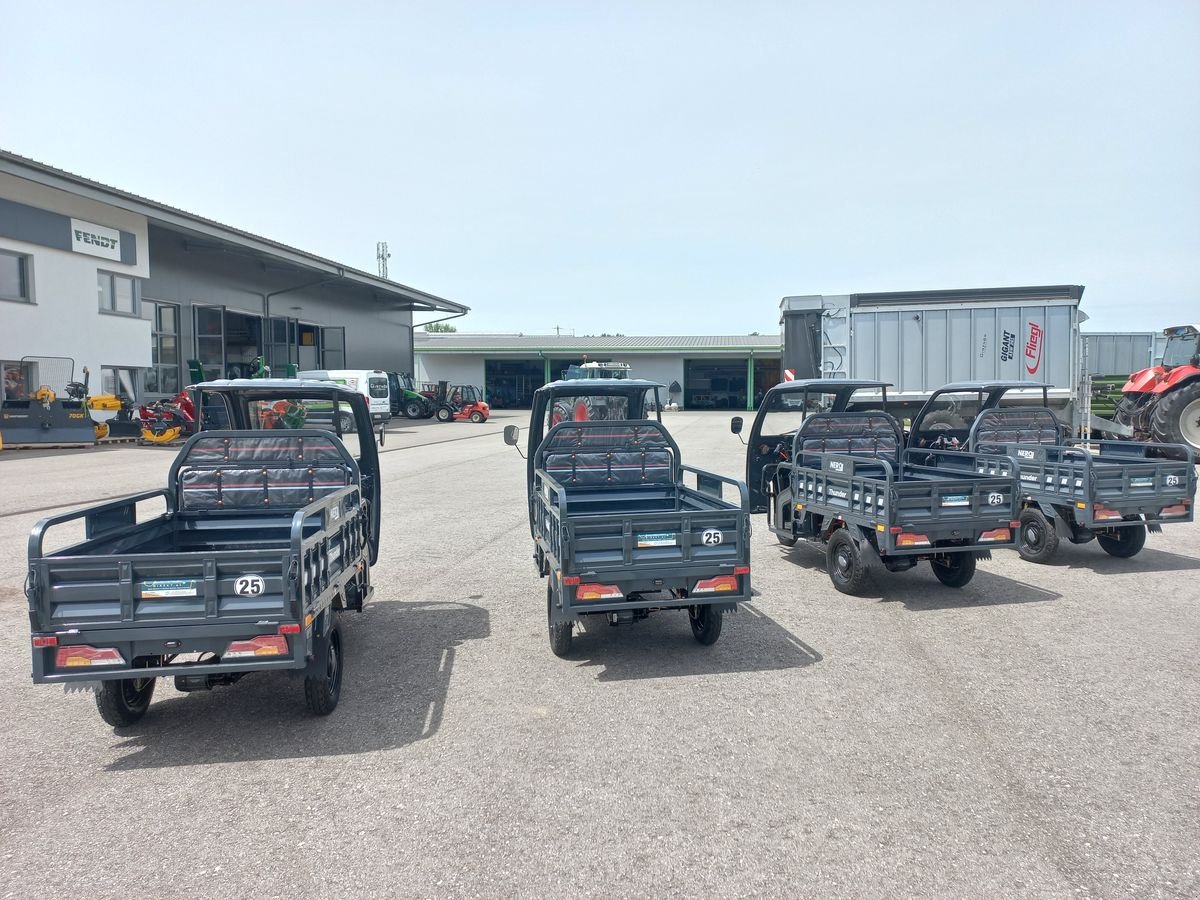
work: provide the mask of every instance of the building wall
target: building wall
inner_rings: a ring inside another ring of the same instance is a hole
[[[453,354],[417,353],[418,374],[414,377],[417,382],[434,382],[445,380],[453,384],[466,384],[484,387],[484,355],[467,354],[461,355]]]
[[[16,361],[25,356],[66,356],[75,360],[74,378],[81,380],[84,365],[92,371],[93,385],[98,386],[102,366],[145,367],[151,363],[150,323],[139,318],[100,312],[97,289],[98,272],[102,270],[145,279],[149,272],[148,228],[145,218],[107,205],[0,173],[0,198],[130,233],[135,237],[136,262],[132,265],[68,250],[61,250],[0,236],[0,249],[31,256],[30,280],[34,302],[30,304],[0,301],[0,360]]]

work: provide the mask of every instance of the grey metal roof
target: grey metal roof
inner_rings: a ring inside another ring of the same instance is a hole
[[[237,245],[268,257],[349,281],[383,295],[404,298],[414,311],[440,311],[465,314],[469,307],[319,256],[87,178],[5,150],[0,147],[0,172],[72,193],[145,216],[155,226]]]
[[[666,336],[635,335],[625,336],[589,336],[502,334],[429,333],[418,331],[414,333],[415,352],[448,353],[478,353],[483,352],[504,353],[569,352],[580,353],[603,352],[644,353],[651,352],[708,352],[727,350],[780,352],[781,346],[780,335]]]

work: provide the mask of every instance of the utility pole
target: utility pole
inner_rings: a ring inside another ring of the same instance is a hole
[[[556,336],[561,336],[561,327],[557,325],[555,327],[556,332]]]
[[[388,250],[388,245],[386,241],[381,241],[377,243],[377,260],[379,277],[387,280],[388,274],[388,265],[387,261],[391,255]]]

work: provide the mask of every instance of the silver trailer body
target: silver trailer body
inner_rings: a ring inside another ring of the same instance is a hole
[[[1087,318],[1079,311],[1081,285],[787,297],[781,303],[785,369],[795,369],[795,376],[881,380],[896,385],[888,394],[903,406],[916,404],[947,383],[998,379],[1052,384],[1051,401],[1073,417],[1081,381],[1079,323]]]
[[[1127,375],[1158,364],[1161,360],[1166,339],[1162,332],[1102,332],[1082,334],[1084,370],[1087,375],[1098,376]]]

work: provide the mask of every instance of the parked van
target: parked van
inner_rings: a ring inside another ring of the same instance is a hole
[[[381,370],[308,370],[297,373],[300,379],[308,380],[329,381],[344,385],[360,393],[366,398],[372,421],[377,424],[388,420],[391,416],[391,398],[388,373]]]

